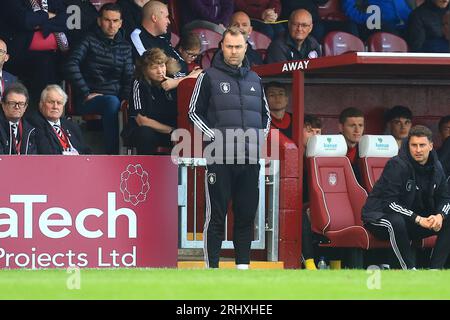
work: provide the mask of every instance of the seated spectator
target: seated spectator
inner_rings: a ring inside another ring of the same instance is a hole
[[[310,13],[303,9],[293,11],[288,22],[288,33],[282,38],[274,40],[269,46],[266,61],[267,63],[271,63],[285,61],[317,58],[322,55],[319,43],[310,35],[313,28],[312,17]]]
[[[346,141],[348,149],[346,157],[347,156],[351,163],[351,164],[357,180],[361,185],[362,179],[361,173],[358,162],[359,156],[358,144],[364,132],[365,121],[363,112],[356,108],[351,107],[345,109],[340,113],[339,118],[339,128],[340,132],[344,137]]]
[[[9,85],[17,81],[17,78],[3,69],[4,64],[9,60],[9,56],[6,43],[1,39],[0,40],[0,99],[3,95],[3,93]]]
[[[330,31],[339,30],[351,33],[357,36],[358,33],[354,25],[345,21],[333,21],[321,20],[318,7],[327,3],[330,0],[282,0],[282,7],[281,20],[287,20],[294,11],[301,9],[307,10],[311,14],[314,27],[311,34],[318,42],[322,42],[322,41],[326,34]]]
[[[63,117],[64,106],[67,101],[67,94],[57,85],[49,85],[43,90],[39,106],[39,113],[35,114],[30,118],[30,122],[37,128],[37,144],[39,154],[47,154],[51,155],[55,154],[72,155],[87,154],[91,153],[89,148],[85,145],[81,131],[77,124]]]
[[[139,155],[148,155],[155,154],[157,147],[161,146],[170,147],[172,142],[170,138],[172,131],[176,128],[177,112],[177,100],[175,91],[166,91],[160,86],[166,77],[167,69],[172,69],[172,73],[177,71],[172,65],[177,61],[170,59],[160,48],[153,48],[146,52],[137,60],[136,69],[136,78],[133,84],[132,96],[130,99],[128,124],[122,133],[122,137],[128,140],[129,143],[136,148]]]
[[[76,6],[76,8],[80,10],[80,26],[75,25],[66,32],[69,42],[71,50],[76,47],[84,37],[87,32],[93,31],[97,24],[98,12],[92,1],[88,0],[63,0],[66,6],[69,13],[76,12],[72,10],[71,6]],[[78,19],[74,19],[72,17],[68,19],[68,23],[76,23]]]
[[[203,20],[220,26],[224,28],[229,25],[230,18],[234,10],[233,0],[183,0],[182,5],[181,16],[183,28],[185,32],[192,29],[192,28],[189,24],[197,20]]]
[[[281,13],[281,4],[280,0],[234,0],[234,11],[241,11],[247,13],[251,20],[251,25],[253,26],[254,30],[265,34],[272,39],[274,39],[285,32],[285,27],[277,21]]]
[[[3,112],[0,113],[0,154],[15,154],[19,155],[24,154],[37,154],[36,137],[36,132],[34,127],[26,120],[23,117],[28,105],[29,97],[26,87],[19,83],[14,83],[6,88],[2,101],[2,106]]]
[[[197,58],[201,55],[201,43],[199,38],[197,34],[191,33],[182,34],[178,43],[175,49],[179,54],[182,60],[180,64],[181,68],[181,72],[187,74],[195,69],[199,69],[199,66],[196,62]]]
[[[124,30],[127,40],[129,40],[130,36],[133,31],[141,26],[142,18],[142,7],[151,0],[118,0],[116,4],[119,4],[122,10],[123,23],[122,27]]]
[[[32,109],[37,107],[40,93],[47,84],[56,83],[61,80],[58,73],[63,52],[67,52],[69,44],[65,33],[68,29],[67,24],[68,17],[63,0],[32,1],[28,0],[3,0],[0,16],[0,28],[7,42],[11,56],[7,69],[21,79],[29,90],[30,98],[28,112]]]
[[[142,22],[140,27],[134,30],[131,34],[131,39],[133,46],[133,57],[135,60],[143,54],[147,50],[154,48],[161,48],[168,56],[180,61],[181,59],[179,53],[173,48],[168,38],[165,36],[168,32],[168,27],[170,23],[168,9],[167,5],[159,1],[150,1],[142,7]],[[175,77],[183,77],[188,74],[180,72],[175,75]]]
[[[439,122],[439,131],[441,138],[443,142],[438,152],[439,158],[444,168],[444,170],[448,178],[448,183],[450,188],[450,114],[441,118]]]
[[[101,7],[98,20],[98,27],[84,38],[78,47],[73,50],[68,59],[66,67],[66,75],[72,85],[76,95],[76,103],[78,111],[82,114],[98,114],[102,116],[105,146],[105,153],[110,154],[119,154],[119,134],[118,113],[122,102],[128,98],[131,87],[133,69],[131,47],[124,37],[123,32],[120,28],[122,23],[120,7],[116,4],[108,3]]]
[[[399,149],[400,149],[403,140],[408,137],[409,131],[412,125],[412,114],[411,110],[407,107],[399,105],[397,105],[387,111],[385,115],[385,121],[388,133],[392,135],[396,139]]]
[[[411,13],[408,25],[408,42],[410,47],[410,51],[415,52],[448,52],[449,46],[448,40],[444,38],[443,25],[443,18],[449,8],[449,0],[426,0],[422,5],[418,7]]]
[[[277,129],[287,137],[292,140],[292,115],[286,111],[289,102],[289,98],[285,87],[283,84],[275,82],[269,82],[265,87],[265,92],[271,115],[271,129]]]
[[[239,11],[232,14],[230,22],[230,26],[234,26],[246,34],[247,39],[253,31],[249,16],[245,12]],[[257,51],[253,49],[249,42],[247,40],[247,45],[246,56],[249,61],[250,66],[264,64],[261,56]]]
[[[409,16],[412,10],[407,0],[393,0],[389,1],[383,0],[343,0],[341,5],[346,16],[356,25],[359,32],[359,37],[365,41],[371,33],[378,32],[387,32],[395,34],[401,37],[405,37],[406,36],[405,32]],[[367,13],[367,8],[372,5],[378,6],[381,14],[381,29],[377,29],[369,30],[367,26],[367,21],[372,18],[373,12]]]
[[[388,161],[379,179],[376,183],[365,204],[362,211],[362,219],[366,228],[377,238],[383,240],[390,240],[394,252],[402,269],[416,269],[416,264],[414,250],[411,245],[411,240],[419,240],[437,234],[437,240],[431,254],[430,269],[443,269],[450,252],[450,222],[448,218],[450,207],[450,197],[445,175],[433,147],[432,132],[424,126],[414,126],[410,131],[404,148],[400,149],[400,153]]]

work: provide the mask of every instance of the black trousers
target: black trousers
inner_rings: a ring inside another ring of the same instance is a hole
[[[443,268],[450,253],[450,219],[444,220],[441,230],[437,232],[421,227],[399,214],[384,214],[384,216],[375,222],[366,224],[365,227],[378,239],[390,241],[394,252],[401,265],[402,269],[410,269],[415,267],[415,261],[412,247],[411,246],[411,240],[419,240],[434,235],[438,236],[435,246],[432,253],[430,264],[430,268],[437,269]]]
[[[205,177],[206,209],[206,216],[204,230],[204,236],[205,260],[208,268],[218,268],[221,245],[224,239],[225,221],[229,200],[232,199],[232,207],[234,215],[233,234],[233,242],[235,250],[235,258],[236,264],[249,264],[250,260],[250,249],[253,238],[254,230],[254,222],[259,201],[259,185],[258,187],[260,164],[229,165],[223,164],[213,164],[207,166]]]
[[[139,126],[133,130],[133,133],[131,134],[130,141],[132,146],[136,147],[138,155],[151,155],[156,154],[157,148],[161,146],[164,147],[170,147],[171,143],[169,134],[164,134],[157,131],[147,126]]]

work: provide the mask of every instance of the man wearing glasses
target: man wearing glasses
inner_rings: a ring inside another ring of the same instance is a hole
[[[275,40],[269,45],[266,63],[272,63],[284,61],[299,60],[316,58],[322,55],[319,43],[310,35],[313,28],[312,15],[306,10],[300,9],[293,12],[290,16],[288,23],[288,31],[284,37]]]
[[[34,127],[27,122],[23,117],[24,114],[28,105],[29,95],[26,87],[19,83],[14,83],[7,87],[2,98],[2,105],[3,113],[0,113],[0,153],[12,155],[15,154],[19,155],[24,154],[37,154],[37,147],[35,141],[36,132]]]
[[[1,39],[0,40],[0,98],[2,97],[5,90],[8,85],[17,81],[17,78],[11,74],[3,70],[3,67],[5,63],[9,60],[9,56],[7,52],[7,46],[5,42]]]

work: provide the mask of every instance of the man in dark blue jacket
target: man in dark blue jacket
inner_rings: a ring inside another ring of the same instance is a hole
[[[0,99],[8,86],[13,83],[17,81],[17,78],[3,69],[4,64],[9,60],[9,56],[7,46],[5,42],[1,39],[0,40]]]
[[[441,135],[442,139],[442,144],[440,148],[437,152],[438,152],[439,158],[446,174],[449,187],[450,189],[450,114],[441,118],[439,122],[439,131]]]
[[[0,112],[0,154],[19,155],[37,154],[36,135],[36,129],[23,117],[28,105],[29,99],[28,89],[20,83],[15,83],[8,86],[5,91],[2,101],[2,112]]]
[[[253,236],[253,225],[258,205],[259,193],[258,183],[260,167],[259,162],[259,149],[270,128],[270,115],[261,81],[257,74],[250,70],[245,54],[247,47],[245,34],[234,26],[224,31],[221,49],[215,56],[211,67],[199,76],[190,104],[189,117],[205,136],[213,140],[215,154],[210,156],[205,148],[205,153],[208,163],[206,177],[206,190],[207,208],[204,232],[205,250],[205,260],[208,268],[218,268],[221,245],[224,236],[225,224],[228,202],[232,197],[234,217],[233,240],[236,256],[237,269],[248,269],[250,258],[250,247]]]
[[[125,39],[121,27],[122,23],[120,7],[116,4],[106,3],[100,10],[97,22],[99,27],[93,32],[87,35],[73,51],[68,59],[66,67],[66,74],[73,87],[76,94],[78,111],[84,114],[101,114],[105,139],[105,150],[107,154],[119,154],[119,135],[118,114],[122,102],[128,99],[131,88],[133,69],[131,45]]]
[[[393,158],[387,163],[382,175],[375,185],[363,208],[362,217],[366,228],[378,238],[384,240],[390,240],[394,252],[400,264],[403,269],[415,269],[415,263],[410,241],[434,235],[438,236],[431,258],[430,267],[434,269],[439,269],[444,267],[450,251],[450,223],[448,218],[450,210],[450,197],[445,175],[436,153],[433,149],[432,134],[430,130],[423,126],[415,126],[410,131],[408,138],[402,146],[399,155]]]

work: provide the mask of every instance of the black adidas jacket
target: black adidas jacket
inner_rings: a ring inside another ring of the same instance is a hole
[[[409,150],[406,141],[400,150],[399,155],[389,160],[384,169],[381,177],[376,183],[365,204],[362,211],[362,218],[365,223],[374,222],[381,218],[385,214],[401,214],[408,218],[414,222],[419,212],[414,212],[418,195],[421,191],[418,185],[416,170],[412,162],[414,161],[409,154]],[[430,186],[427,199],[422,200],[427,203],[426,208],[429,214],[433,214],[442,213],[446,219],[450,212],[450,197],[445,175],[441,164],[438,160],[436,152],[433,149],[430,154],[430,159],[428,163],[432,169],[430,173]]]

